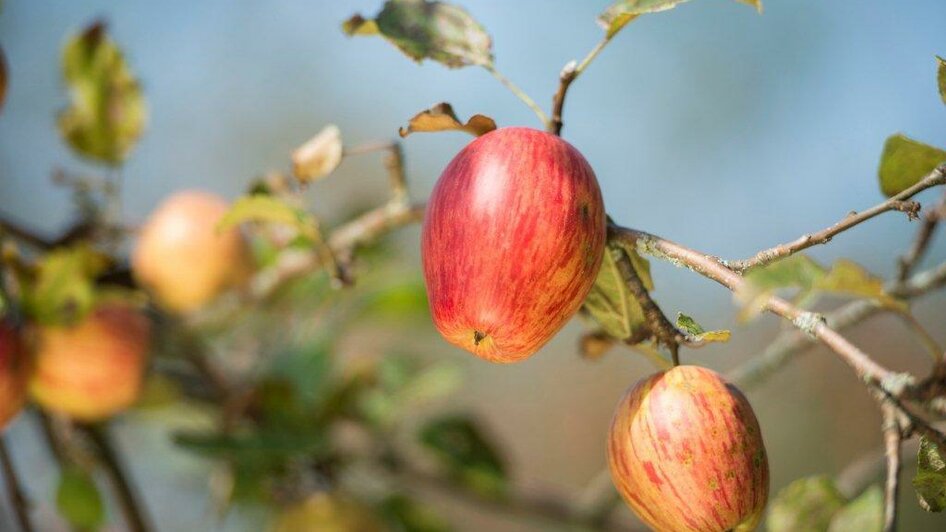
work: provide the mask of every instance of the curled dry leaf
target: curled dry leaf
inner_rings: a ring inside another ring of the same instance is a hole
[[[423,132],[430,132],[456,130],[463,131],[475,136],[479,136],[496,129],[497,125],[493,119],[479,114],[474,115],[464,124],[457,117],[450,103],[442,102],[414,116],[409,122],[407,128],[399,128],[400,137],[407,137],[410,133]]]
[[[299,147],[292,153],[293,173],[301,182],[308,183],[322,178],[334,171],[341,162],[343,150],[341,135],[338,127],[333,124],[329,124],[316,135]]]

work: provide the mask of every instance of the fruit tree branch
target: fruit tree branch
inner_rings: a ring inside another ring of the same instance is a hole
[[[898,210],[907,213],[911,218],[916,216],[919,210],[919,204],[908,200],[920,192],[935,186],[946,184],[946,165],[941,165],[914,185],[883,202],[859,213],[852,212],[844,218],[830,227],[814,233],[806,234],[796,239],[762,251],[747,259],[727,262],[726,267],[735,272],[743,272],[751,268],[765,265],[813,246],[829,242],[834,236],[876,216],[889,211]]]
[[[884,493],[884,532],[892,532],[896,530],[898,502],[898,486],[901,463],[900,457],[902,436],[900,426],[897,420],[897,412],[895,408],[885,405],[883,409],[883,433],[887,470]]]
[[[898,275],[898,279],[903,280],[907,278],[926,253],[937,226],[941,220],[946,219],[946,192],[943,197],[933,209],[926,212],[923,218],[923,221],[909,250],[899,259],[898,264],[899,268]]]
[[[78,426],[95,446],[98,451],[98,456],[112,483],[126,519],[126,523],[132,532],[147,532],[152,530],[145,516],[144,508],[136,495],[110,435],[107,433],[107,426],[89,425]]]
[[[795,356],[807,351],[815,345],[815,340],[798,330],[782,332],[765,350],[761,355],[752,358],[728,372],[728,379],[745,389],[751,389],[773,375]],[[946,285],[946,262],[932,269],[917,273],[906,280],[889,282],[885,286],[885,291],[895,297],[908,300],[922,296]],[[828,327],[839,331],[860,323],[885,309],[872,300],[858,300],[846,304],[824,316]]]
[[[22,532],[32,532],[34,529],[29,516],[30,504],[26,496],[18,475],[7,445],[5,437],[0,437],[0,464],[2,464],[3,474],[8,495],[12,506],[17,517],[18,523]]]
[[[563,124],[562,115],[564,104],[568,89],[575,80],[601,52],[613,38],[613,34],[606,34],[604,38],[592,49],[580,63],[573,61],[566,64],[560,72],[559,81],[559,86],[553,98],[552,109],[552,116],[547,128],[548,132],[556,135],[560,135]]]

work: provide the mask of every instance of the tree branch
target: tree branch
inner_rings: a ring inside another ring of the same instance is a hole
[[[923,221],[911,246],[907,253],[900,257],[899,262],[898,280],[903,280],[907,278],[926,253],[938,223],[946,217],[946,193],[945,193],[940,201],[933,209],[926,212],[924,216]]]
[[[765,350],[761,355],[752,358],[728,372],[728,379],[745,389],[753,388],[778,371],[795,356],[805,352],[814,347],[816,341],[800,331],[792,330],[781,333]],[[946,285],[946,262],[937,267],[915,274],[905,281],[895,281],[885,284],[885,291],[893,296],[908,300],[922,296]],[[860,323],[885,309],[872,300],[858,300],[848,303],[824,316],[829,327],[839,331]]]
[[[897,525],[898,491],[898,486],[901,463],[900,458],[902,435],[900,425],[897,419],[897,412],[894,407],[886,405],[883,408],[883,434],[885,450],[887,472],[884,493],[884,532],[895,532]]]
[[[129,529],[135,532],[148,532],[152,530],[145,515],[144,506],[138,499],[112,440],[105,426],[91,425],[78,426],[95,446],[102,464],[111,480],[118,500],[122,508]]]
[[[579,64],[573,61],[566,64],[560,72],[559,81],[559,86],[553,98],[552,109],[552,116],[547,128],[548,132],[556,135],[560,135],[563,124],[562,115],[565,99],[569,88],[572,83],[589,65],[594,60],[613,38],[613,35],[606,35],[586,56]]]
[[[11,506],[12,506],[17,517],[18,523],[22,532],[32,532],[34,529],[31,522],[29,514],[30,510],[30,504],[26,496],[18,475],[7,445],[5,437],[0,437],[0,464],[2,464],[3,474]]]
[[[762,251],[747,259],[727,262],[726,267],[735,272],[743,272],[751,268],[765,265],[810,247],[829,242],[834,236],[876,216],[883,213],[894,210],[905,212],[912,218],[916,217],[919,210],[919,204],[908,200],[917,194],[927,189],[940,185],[946,184],[946,165],[941,165],[935,169],[928,175],[911,187],[883,202],[860,213],[853,212],[835,224],[818,232],[804,235],[796,239]]]

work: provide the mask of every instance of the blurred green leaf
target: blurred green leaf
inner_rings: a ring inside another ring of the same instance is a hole
[[[795,254],[765,266],[751,269],[745,276],[743,288],[736,293],[736,298],[743,306],[739,319],[745,319],[753,317],[761,311],[761,304],[777,290],[789,288],[798,289],[797,299],[809,301],[811,297],[824,293],[829,294],[871,299],[888,308],[900,310],[905,309],[905,303],[891,296],[884,290],[883,281],[852,261],[845,259],[836,260],[829,271],[805,254]]]
[[[393,532],[448,532],[452,529],[447,523],[431,506],[420,503],[413,499],[401,494],[396,494],[387,497],[379,504],[378,511]]]
[[[291,386],[294,394],[293,400],[298,400],[306,408],[310,409],[318,407],[326,398],[333,375],[333,363],[330,347],[326,343],[316,341],[299,346],[280,356],[274,358],[269,377],[282,379]]]
[[[607,31],[607,37],[611,38],[627,24],[641,15],[669,10],[688,0],[618,0],[598,16],[598,22]],[[736,0],[742,3],[748,4],[754,7],[761,13],[762,9],[762,0]]]
[[[363,395],[360,402],[362,412],[367,419],[380,426],[389,426],[405,415],[410,413],[423,404],[447,395],[457,389],[462,384],[462,374],[459,368],[451,362],[445,362],[421,368],[415,360],[404,356],[388,355],[379,362],[377,368],[378,387],[367,390]]]
[[[721,330],[707,331],[692,318],[682,313],[678,313],[676,322],[676,326],[687,334],[693,341],[700,342],[728,342],[731,336],[731,332],[727,330]]]
[[[831,520],[828,532],[882,532],[884,519],[884,505],[882,489],[875,485],[865,490],[862,494],[835,513]]]
[[[846,501],[831,479],[825,476],[815,476],[796,480],[781,490],[770,504],[767,521],[767,532],[823,531],[828,529],[832,518],[844,505]]]
[[[95,306],[96,300],[95,278],[107,268],[109,259],[85,244],[72,247],[56,249],[44,255],[38,264],[34,281],[25,289],[24,306],[27,314],[40,323],[51,325],[61,325],[73,323],[79,320]]]
[[[637,301],[629,291],[616,263],[628,251],[617,245],[609,243],[606,247],[601,267],[595,282],[584,303],[584,308],[606,333],[618,339],[624,339],[630,337],[638,327],[642,326],[645,321],[642,309]],[[642,269],[637,268],[638,273],[646,284],[650,279],[648,270],[646,277],[641,275]],[[632,262],[636,268],[638,263]],[[638,259],[646,263],[644,259]]]
[[[939,92],[942,100],[946,105],[946,59],[945,59],[937,55],[938,72],[937,74],[938,86]]]
[[[506,493],[507,485],[507,474],[504,462],[493,444],[474,420],[464,415],[452,415],[438,418],[427,422],[421,429],[419,437],[421,444],[434,455],[453,478],[482,495],[490,497],[499,497]]]
[[[96,22],[68,41],[63,51],[62,62],[63,75],[70,94],[71,104],[60,113],[58,120],[61,133],[68,143],[79,155],[111,165],[117,165],[123,162],[144,130],[147,114],[146,105],[138,82],[129,68],[120,49],[108,35],[104,23]]]
[[[912,481],[913,486],[916,492],[920,506],[925,510],[931,512],[942,512],[946,506],[946,460],[941,449],[925,436],[921,436],[918,457],[918,470]]]
[[[148,375],[144,387],[135,405],[138,409],[156,409],[170,406],[178,402],[183,398],[183,394],[179,384],[175,381],[158,373]]]
[[[946,162],[946,151],[912,139],[902,134],[897,134],[889,137],[885,143],[882,154],[879,169],[879,179],[882,192],[889,197],[893,196],[916,184],[923,178],[929,174],[940,164]]]
[[[474,136],[479,136],[496,129],[497,125],[493,119],[480,114],[475,114],[465,123],[461,122],[449,103],[442,102],[417,114],[410,119],[408,126],[399,128],[399,135],[403,138],[412,133],[420,132],[463,131]]]
[[[223,231],[245,222],[262,222],[282,224],[295,228],[303,236],[313,242],[322,242],[318,222],[314,216],[301,208],[291,205],[279,197],[262,194],[254,194],[239,198],[218,223],[217,231]]]
[[[301,456],[318,456],[324,454],[328,447],[328,443],[323,433],[315,426],[308,432],[298,433],[267,431],[249,432],[241,434],[192,433],[182,432],[174,435],[174,443],[191,452],[220,459],[229,458],[239,463],[254,466],[271,466],[281,464],[294,457]]]
[[[388,285],[367,293],[360,305],[359,316],[369,318],[376,318],[388,321],[399,321],[408,318],[426,317],[429,313],[429,309],[425,286],[422,279],[414,279]]]
[[[343,23],[342,28],[347,35],[381,35],[412,59],[419,62],[425,59],[431,59],[452,68],[474,65],[492,66],[493,61],[490,37],[479,23],[463,8],[443,2],[423,0],[388,0],[374,20],[367,19],[357,14]]]
[[[56,494],[56,503],[59,514],[74,527],[83,530],[94,530],[104,523],[105,517],[105,508],[99,491],[91,475],[80,469],[71,466],[62,472]]]

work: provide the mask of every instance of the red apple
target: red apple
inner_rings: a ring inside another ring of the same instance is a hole
[[[44,408],[87,422],[98,421],[109,417],[131,406],[140,394],[150,339],[150,324],[146,317],[137,310],[126,306],[108,305],[96,309],[76,325],[67,327],[43,326],[37,330],[35,361],[35,370],[30,383],[30,391],[35,400]]]
[[[422,256],[428,297],[434,323],[446,340],[489,361],[508,363],[528,358],[549,340],[579,308],[595,280],[602,259],[606,233],[606,221],[602,197],[593,171],[579,151],[557,136],[532,129],[515,127],[495,130],[471,142],[447,166],[436,185],[428,203],[422,233]]]
[[[761,521],[768,494],[769,475],[767,459],[759,426],[751,407],[743,394],[712,370],[694,366],[679,366],[645,379],[629,390],[619,404],[613,418],[609,436],[608,455],[613,481],[628,504],[647,525],[661,531],[722,532],[732,530],[740,532],[753,530]]]
[[[222,232],[217,230],[217,224],[228,210],[228,204],[224,199],[209,193],[197,191],[184,191],[171,196],[156,209],[141,230],[136,248],[132,257],[132,268],[137,280],[150,291],[160,305],[169,311],[188,312],[201,307],[225,290],[239,283],[247,272],[248,249],[240,232],[234,228]]]
[[[20,411],[25,402],[26,394],[26,385],[29,375],[30,367],[22,341],[18,332],[9,320],[0,320],[0,430],[4,429],[7,425]]]

